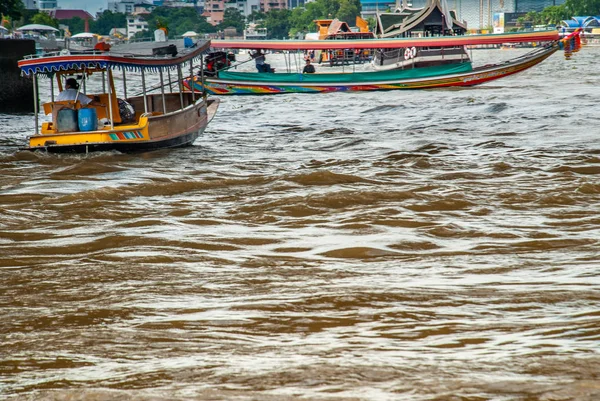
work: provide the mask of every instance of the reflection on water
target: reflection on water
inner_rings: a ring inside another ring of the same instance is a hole
[[[598,377],[600,229],[600,133],[594,121],[597,49],[588,48],[567,63],[558,53],[532,71],[470,89],[225,98],[205,135],[189,148],[132,155],[113,153],[59,156],[18,150],[33,127],[32,115],[0,115],[4,131],[0,138],[0,340],[0,394],[11,399],[77,400],[152,399],[269,400],[600,400]],[[495,58],[502,51],[477,51],[474,58]]]

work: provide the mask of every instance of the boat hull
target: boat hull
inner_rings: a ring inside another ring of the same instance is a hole
[[[558,46],[549,46],[549,47],[537,50],[528,56],[524,56],[517,59],[500,64],[476,68],[466,72],[433,74],[414,78],[386,79],[377,78],[370,81],[366,78],[358,82],[335,82],[342,75],[346,78],[352,74],[331,74],[331,80],[320,82],[297,82],[281,81],[261,82],[249,80],[239,80],[216,78],[207,78],[204,87],[209,94],[218,95],[262,95],[294,93],[352,92],[357,91],[380,91],[436,88],[462,86],[473,86],[508,76],[520,72],[540,63],[558,50]],[[184,85],[199,92],[203,92],[203,84],[198,81],[192,81],[188,79],[184,81]],[[372,73],[374,77],[381,77],[380,73]],[[319,74],[323,77],[329,74]]]
[[[218,108],[219,99],[200,100],[186,108],[172,113],[161,115],[153,115],[149,113],[140,117],[139,124],[119,127],[109,130],[100,130],[88,132],[77,132],[55,133],[36,135],[30,137],[28,150],[35,151],[45,151],[51,153],[85,153],[101,151],[116,151],[125,153],[144,152],[153,150],[189,146],[203,133]]]

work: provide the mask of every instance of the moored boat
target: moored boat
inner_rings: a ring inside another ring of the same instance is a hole
[[[151,42],[130,52],[123,48],[118,51],[100,52],[83,55],[49,55],[41,57],[28,57],[18,62],[24,75],[31,76],[34,82],[35,132],[28,139],[28,149],[55,152],[85,152],[114,150],[124,152],[142,151],[191,145],[204,130],[216,112],[219,103],[218,99],[208,99],[206,92],[198,93],[186,90],[180,83],[187,69],[191,72],[195,61],[202,61],[202,55],[210,48],[210,41],[203,41],[188,49],[171,44],[166,46]],[[39,126],[37,104],[38,80],[42,77],[50,78],[51,100],[43,104],[43,111],[53,119]],[[72,100],[59,101],[55,94],[55,82],[59,91],[63,91],[63,80],[69,77],[79,82],[84,91]],[[142,92],[133,96],[127,95],[127,75],[134,72],[141,75]],[[161,86],[147,88],[145,75],[149,73],[159,73]],[[102,90],[95,94],[85,89],[92,87],[91,76],[100,76]],[[122,98],[117,97],[114,75],[115,70],[122,74]],[[171,81],[171,73],[177,74],[175,81]],[[86,105],[85,98],[95,100]],[[159,88],[161,93],[150,93]],[[167,74],[168,82],[163,81]]]

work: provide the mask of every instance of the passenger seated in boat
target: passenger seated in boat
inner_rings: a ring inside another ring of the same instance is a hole
[[[73,101],[78,100],[83,106],[92,105],[105,106],[96,99],[93,99],[79,92],[79,85],[75,78],[68,78],[65,83],[65,89],[57,95],[56,101]]]
[[[303,74],[310,73],[315,73],[315,69],[314,65],[311,64],[311,62],[310,58],[307,58],[305,67],[303,69]]]
[[[208,76],[217,76],[218,72],[231,66],[231,61],[229,56],[224,52],[212,52],[207,55],[205,60],[206,62],[206,67],[205,74]],[[198,76],[200,76],[202,72],[198,71]]]
[[[121,123],[131,123],[136,122],[135,115],[135,110],[133,106],[129,103],[123,99],[118,98],[119,114],[121,118]]]
[[[250,55],[255,60],[255,64],[257,69],[259,73],[271,73],[275,71],[271,68],[270,64],[266,63],[265,60],[265,56],[261,49],[259,49]]]

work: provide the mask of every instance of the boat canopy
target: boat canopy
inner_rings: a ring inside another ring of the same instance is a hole
[[[51,75],[57,72],[64,71],[90,69],[119,69],[131,71],[151,70],[156,71],[168,69],[170,70],[187,61],[198,59],[211,48],[210,41],[197,42],[196,47],[184,50],[175,56],[167,55],[162,56],[116,52],[107,52],[84,55],[56,55],[26,58],[17,62],[24,75],[37,74]]]
[[[274,50],[322,50],[345,49],[373,49],[380,48],[387,49],[413,47],[446,47],[470,45],[486,45],[508,43],[520,43],[554,41],[559,40],[559,34],[557,30],[548,30],[517,33],[470,35],[427,37],[417,38],[372,39],[354,40],[247,40],[212,40],[212,47],[221,49],[251,49]]]

